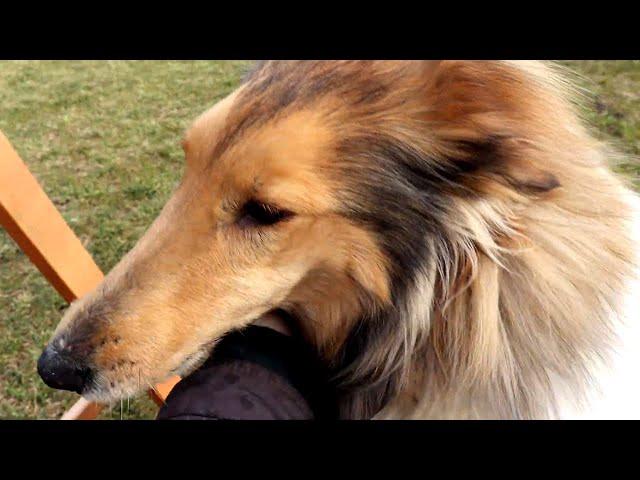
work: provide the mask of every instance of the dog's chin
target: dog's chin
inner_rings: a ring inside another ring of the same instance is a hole
[[[173,376],[178,376],[184,378],[201,366],[208,357],[213,347],[199,350],[185,355],[181,363],[173,369],[167,372],[157,372],[151,377],[134,376],[119,380],[115,380],[99,372],[93,378],[91,384],[86,387],[80,394],[88,401],[104,404],[109,404],[127,398],[131,398],[136,396],[147,390],[152,389],[154,384],[164,381]]]
[[[91,383],[80,393],[86,400],[98,403],[107,404],[136,396],[149,389],[156,383],[164,381],[173,376],[178,376],[184,378],[199,368],[211,354],[220,338],[207,342],[197,350],[183,355],[177,366],[167,372],[155,372],[152,377],[127,377],[123,379],[114,379],[99,371],[94,376]],[[288,330],[296,332],[299,328],[299,318],[283,308],[276,308],[268,313],[279,317],[286,325]]]
[[[182,377],[186,377],[202,365],[209,356],[217,343],[216,341],[210,343],[211,346],[207,348],[202,348],[197,351],[185,356],[179,366],[170,371],[168,376],[175,375]]]
[[[131,398],[136,396],[147,388],[146,384],[142,384],[138,385],[130,382],[122,382],[120,383],[107,380],[103,381],[99,379],[100,375],[93,383],[81,392],[82,397],[91,402],[102,404],[109,404],[127,398]]]

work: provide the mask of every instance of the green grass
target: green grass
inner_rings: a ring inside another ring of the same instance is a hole
[[[615,170],[628,176],[636,188],[640,191],[640,160],[636,157],[640,156],[640,60],[632,61],[572,61],[560,62],[582,76],[580,83],[591,92],[590,99],[586,106],[586,117],[589,121],[600,133],[600,137],[608,140],[620,150],[631,155],[630,160],[613,166]]]
[[[108,271],[135,242],[157,214],[181,175],[182,167],[181,135],[196,116],[230,92],[237,85],[244,62],[100,62],[0,62],[0,127],[104,272]],[[3,230],[0,234],[0,417],[59,417],[77,397],[72,394],[53,391],[42,384],[35,370],[36,360],[66,305],[6,234]],[[153,404],[144,396],[124,405],[124,418],[151,417],[154,411]],[[121,418],[119,403],[102,416]]]
[[[30,62],[0,62],[0,129],[4,132],[103,271],[108,271],[137,240],[166,201],[182,172],[182,157],[179,142],[183,131],[196,116],[232,90],[247,62]],[[0,418],[51,418],[60,416],[76,399],[75,395],[50,390],[40,381],[35,370],[36,360],[66,305],[5,233],[0,230]],[[603,137],[615,140],[625,152],[640,155],[640,61],[589,61],[585,62],[562,62],[584,75],[583,83],[595,94],[587,112],[588,118]],[[102,418],[153,418],[156,408],[143,396],[105,410]],[[640,187],[640,162],[632,161],[615,167],[627,175]]]

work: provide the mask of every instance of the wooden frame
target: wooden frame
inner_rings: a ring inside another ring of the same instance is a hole
[[[71,302],[94,289],[104,276],[80,241],[67,224],[61,215],[0,130],[0,223],[32,262],[66,301]],[[100,412],[103,406],[81,399],[61,417],[64,419],[95,419]],[[173,387],[180,379],[176,376],[148,391],[158,405],[162,404]]]

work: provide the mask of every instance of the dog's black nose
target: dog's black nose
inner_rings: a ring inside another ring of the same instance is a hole
[[[47,346],[38,360],[37,369],[40,376],[47,385],[53,388],[73,391],[80,394],[90,378],[91,374],[91,370],[80,362],[63,353],[60,353],[50,346]]]

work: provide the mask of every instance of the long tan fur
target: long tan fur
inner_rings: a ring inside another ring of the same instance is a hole
[[[558,400],[553,383],[569,384],[577,402],[593,381],[589,374],[596,363],[606,361],[615,323],[623,313],[621,309],[636,257],[631,235],[634,212],[627,188],[606,168],[618,155],[586,132],[571,100],[577,98],[561,77],[549,67],[536,62],[510,62],[503,68],[516,69],[521,81],[516,92],[524,115],[511,126],[492,112],[477,116],[468,128],[495,132],[498,127],[525,131],[528,137],[513,148],[521,160],[520,168],[553,174],[563,187],[544,199],[520,195],[509,189],[487,181],[484,198],[457,201],[445,245],[436,245],[438,272],[414,301],[422,315],[408,313],[407,318],[419,318],[414,336],[423,336],[423,342],[403,358],[410,365],[404,393],[380,416],[384,417],[451,418],[544,418],[556,416]],[[439,292],[430,304],[420,299],[431,299],[430,289]],[[428,333],[423,316],[431,317]]]

